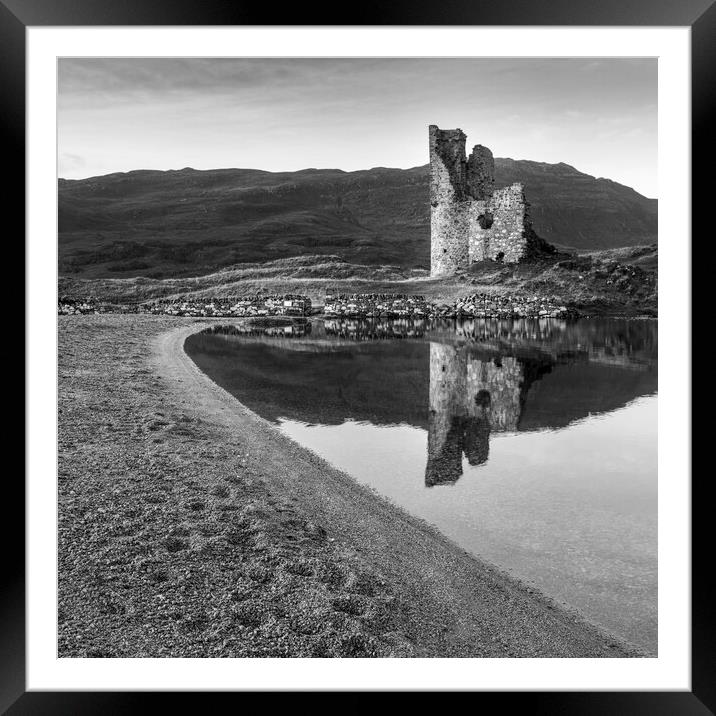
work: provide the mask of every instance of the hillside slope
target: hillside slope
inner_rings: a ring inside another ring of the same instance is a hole
[[[78,180],[59,180],[59,257],[61,274],[93,277],[197,275],[238,263],[264,261],[290,256],[324,253],[362,264],[396,264],[406,268],[429,266],[428,166],[405,170],[380,168],[354,172],[308,169],[297,172],[275,173],[248,169],[153,171],[137,171]],[[496,159],[497,185],[523,180],[537,232],[551,243],[578,249],[600,249],[651,243],[656,240],[657,202],[615,182],[586,175],[567,165]]]
[[[430,278],[425,270],[405,269],[395,266],[373,266],[349,263],[337,256],[304,256],[253,264],[243,264],[201,276],[158,279],[143,277],[92,278],[80,275],[59,277],[58,295],[67,299],[88,299],[121,304],[143,302],[161,298],[206,299],[254,295],[259,291],[277,294],[301,294],[309,296],[315,305],[323,305],[325,293],[402,293],[423,295],[430,302],[447,304],[472,293],[542,296],[559,305],[569,305],[589,314],[630,315],[656,315],[658,299],[658,253],[656,245],[600,251],[568,258],[556,257],[547,261],[507,266],[490,262],[482,262],[454,276]]]

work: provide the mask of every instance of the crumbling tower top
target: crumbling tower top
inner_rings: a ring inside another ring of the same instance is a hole
[[[439,194],[444,194],[446,189],[451,190],[455,199],[461,200],[465,198],[466,186],[466,156],[465,152],[466,136],[461,129],[440,130],[436,125],[429,125],[429,143],[431,170],[431,193],[433,197]],[[450,187],[445,186],[446,174]]]
[[[482,145],[476,145],[473,149],[467,161],[466,175],[468,192],[474,198],[478,200],[486,200],[491,197],[494,190],[494,181],[495,165],[493,155],[490,149]]]

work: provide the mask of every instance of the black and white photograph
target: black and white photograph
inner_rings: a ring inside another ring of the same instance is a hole
[[[269,657],[308,658],[653,658],[659,655],[657,527],[658,292],[657,57],[451,58],[62,57],[57,60],[58,340],[58,658]]]

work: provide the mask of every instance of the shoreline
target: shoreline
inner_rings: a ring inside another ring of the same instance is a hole
[[[204,375],[183,350],[185,338],[217,320],[107,315],[59,317],[60,471],[60,656],[292,656],[631,657],[648,656],[493,566],[468,554],[426,523],[404,512],[280,433]],[[78,441],[77,427],[89,437]]]

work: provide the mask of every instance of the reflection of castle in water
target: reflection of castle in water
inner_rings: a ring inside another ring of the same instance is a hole
[[[463,453],[471,466],[486,463],[489,453],[489,438],[491,431],[517,431],[526,392],[533,381],[551,369],[552,361],[546,357],[540,360],[528,361],[511,356],[505,356],[488,359],[471,354],[467,349],[431,342],[428,436],[428,458],[424,480],[427,486],[456,482],[462,474]]]
[[[205,329],[202,333],[226,336],[239,336],[243,338],[254,337],[289,338],[303,338],[311,335],[312,324],[304,319],[300,319],[285,323],[279,321],[274,323],[269,321],[265,326],[259,320],[252,323],[233,325],[217,325]]]
[[[221,360],[240,391],[242,402],[271,420],[290,419],[310,424],[340,425],[348,418],[386,427],[405,423],[428,431],[428,455],[425,485],[452,484],[460,478],[464,461],[476,466],[488,461],[490,433],[563,429],[579,419],[619,409],[635,398],[656,393],[658,337],[656,322],[604,320],[570,322],[554,319],[442,321],[369,321],[337,319],[316,322],[271,320],[259,323],[215,326],[187,340],[187,351],[205,361],[208,371]]]
[[[366,341],[402,338],[418,338],[423,337],[430,322],[425,319],[349,319],[341,318],[339,319],[326,319],[323,324],[326,335],[339,337],[357,341]]]

